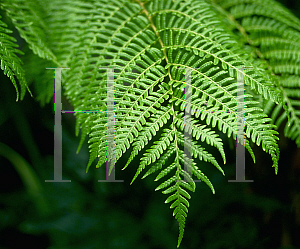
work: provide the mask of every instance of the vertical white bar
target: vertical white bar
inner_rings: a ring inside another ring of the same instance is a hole
[[[245,151],[244,122],[245,118],[244,103],[244,73],[243,75],[244,68],[239,69],[241,70],[237,70],[237,129],[236,150],[236,179],[234,180],[229,180],[229,182],[253,182],[253,180],[245,180]]]
[[[111,178],[115,179],[115,168],[114,170],[115,164],[115,152],[114,129],[115,125],[114,108],[114,69],[112,68],[108,68],[107,71],[107,162],[108,166],[107,169],[112,173],[107,175],[107,178]]]
[[[184,168],[185,172],[189,174],[192,179],[192,167],[191,163],[192,159],[192,147],[191,149],[192,134],[189,134],[188,129],[189,126],[190,128],[192,124],[191,121],[191,69],[186,67],[185,72],[185,105],[184,126],[184,153],[186,157],[184,161]],[[189,179],[186,175],[184,178],[186,182],[190,182],[190,177]]]
[[[114,96],[114,68],[106,68],[107,70],[107,151],[106,172],[106,180],[98,180],[98,182],[125,182],[122,180],[115,180],[115,138],[114,140],[115,132],[115,127]]]
[[[54,126],[54,180],[45,180],[45,182],[71,182],[71,180],[62,180],[62,134],[61,113],[61,109],[62,99],[61,101],[62,93],[61,84],[62,80],[61,75],[62,69],[70,69],[68,68],[45,68],[48,69],[55,69],[55,75],[54,96],[55,111]]]

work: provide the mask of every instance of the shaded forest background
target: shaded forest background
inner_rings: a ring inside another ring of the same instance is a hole
[[[16,95],[14,87],[1,70],[0,75],[1,88],[0,96],[0,249],[38,248],[59,249],[91,249],[95,248],[128,249],[136,248],[143,249],[176,249],[178,230],[178,225],[168,205],[164,203],[166,196],[153,190],[159,185],[154,180],[154,175],[141,180],[140,177],[130,186],[139,161],[133,161],[126,170],[120,171],[129,153],[116,166],[116,179],[125,181],[122,183],[99,183],[98,180],[105,180],[105,166],[97,169],[92,165],[88,173],[85,173],[89,155],[86,141],[79,154],[75,154],[80,138],[75,136],[75,119],[72,114],[62,114],[63,140],[63,179],[70,179],[71,183],[44,183],[53,178],[54,119],[53,100],[42,108],[28,93],[23,101],[15,102]],[[184,237],[180,249],[226,249],[245,249],[249,248],[258,249],[300,249],[300,150],[294,142],[284,137],[280,126],[280,156],[278,176],[275,175],[271,160],[259,147],[253,147],[257,162],[254,165],[250,156],[246,151],[246,179],[253,179],[254,183],[228,183],[235,178],[235,141],[224,138],[224,147],[228,163],[223,166],[226,176],[224,177],[211,165],[201,162],[201,167],[215,186],[216,194],[212,194],[210,189],[204,183],[197,183],[196,192],[191,194],[190,208],[187,219]],[[281,0],[292,12],[300,18],[300,1]],[[23,48],[24,43],[15,29],[14,34]],[[62,109],[72,109],[65,101]],[[217,158],[218,162],[222,162],[221,157]],[[17,160],[15,166],[11,160]]]

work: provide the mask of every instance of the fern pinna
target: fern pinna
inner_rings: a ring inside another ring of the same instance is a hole
[[[142,178],[157,172],[156,181],[164,179],[156,189],[168,195],[165,203],[171,203],[173,214],[179,223],[178,247],[182,239],[191,196],[187,191],[195,191],[195,182],[184,168],[186,164],[191,173],[205,183],[215,192],[212,184],[201,170],[201,164],[196,165],[195,158],[210,162],[224,175],[223,170],[213,155],[206,151],[201,141],[218,149],[225,164],[226,160],[222,141],[214,127],[229,137],[237,139],[237,95],[236,72],[242,73],[245,81],[245,146],[255,160],[250,144],[251,140],[271,156],[276,174],[278,169],[279,152],[276,129],[282,122],[286,122],[285,135],[293,139],[300,147],[300,90],[300,64],[300,21],[282,6],[273,0],[264,1],[254,0],[156,0],[143,1],[115,0],[110,1],[98,0],[83,1],[79,0],[37,0],[5,0],[0,5],[34,53],[57,67],[70,67],[63,74],[63,92],[76,110],[107,110],[107,71],[102,68],[114,68],[115,134],[115,161],[120,160],[125,152],[130,150],[131,154],[123,169],[136,157],[140,158],[140,163],[132,182],[147,168]],[[87,168],[98,158],[97,168],[107,161],[107,121],[105,112],[93,114],[76,113],[76,131],[82,130],[81,146],[86,136],[89,136],[90,159]],[[21,63],[15,55],[16,51],[13,39],[6,34],[10,31],[0,22],[1,67],[16,86],[14,74],[19,81],[23,98],[25,86]],[[184,69],[189,69],[192,76],[190,106],[187,111],[192,117],[185,121],[186,103],[186,74]],[[185,134],[189,134],[193,139],[188,143],[192,157],[185,153]],[[24,55],[27,59],[33,55]],[[40,77],[32,73],[31,77]],[[147,145],[152,145],[146,150]]]

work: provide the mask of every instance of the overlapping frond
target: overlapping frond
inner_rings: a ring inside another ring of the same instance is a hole
[[[16,100],[18,101],[20,96],[21,101],[24,97],[26,92],[26,87],[29,91],[29,89],[26,82],[25,75],[24,71],[22,67],[22,62],[18,55],[24,54],[18,49],[18,45],[16,43],[16,39],[10,35],[12,31],[8,29],[6,24],[1,21],[1,15],[0,17],[0,50],[1,68],[4,72],[10,79],[14,86],[16,90],[17,95]],[[19,83],[21,88],[21,92],[19,95],[19,90],[17,84],[17,79]]]
[[[289,138],[295,141],[298,147],[300,147],[300,77],[295,75],[284,75],[279,78],[280,87],[284,93],[284,100],[287,106],[287,110],[290,117],[287,117],[287,113],[282,109],[284,109],[282,103],[275,106],[273,102],[266,102],[264,108],[265,113],[270,114],[272,120],[275,125],[279,128],[284,121],[285,121],[284,131],[284,135]]]
[[[286,136],[296,141],[297,145],[300,146],[300,117],[299,113],[300,97],[299,91],[300,85],[300,69],[299,65],[300,59],[300,21],[281,5],[274,1],[261,1],[251,0],[235,1],[215,1],[223,7],[227,12],[231,14],[234,18],[243,28],[246,32],[247,40],[251,45],[257,49],[257,58],[267,61],[269,68],[276,77],[275,81],[277,88],[281,90],[283,95],[283,103],[279,103],[275,106],[273,102],[269,101],[262,101],[265,112],[271,116],[273,122],[278,128],[282,122],[285,121],[285,127],[284,132]]]
[[[19,0],[7,1],[5,0],[1,2],[1,7],[5,10],[7,14],[11,19],[16,28],[19,32],[20,36],[26,41],[34,53],[41,57],[52,61],[58,64],[56,58],[56,57],[50,49],[47,43],[47,33],[48,31],[41,15],[41,6],[39,5],[39,1],[23,0]]]

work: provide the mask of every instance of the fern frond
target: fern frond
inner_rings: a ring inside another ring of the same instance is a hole
[[[181,131],[183,131],[187,132],[193,136],[196,140],[201,140],[201,142],[205,142],[209,145],[216,147],[219,151],[223,159],[225,165],[226,161],[226,158],[224,150],[222,141],[215,132],[205,125],[201,125],[196,123],[196,120],[188,119],[187,119],[185,123],[183,119],[182,120],[183,113],[181,113],[174,117],[174,123],[176,123],[177,127],[181,129]]]
[[[289,138],[295,141],[298,147],[300,147],[300,76],[290,76],[286,75],[285,78],[283,75],[280,79],[280,86],[284,94],[284,100],[287,106],[287,108],[290,118],[285,124],[284,129],[284,135]],[[284,109],[282,104],[280,104],[275,107],[272,102],[267,102],[264,109],[265,113],[270,114],[274,124],[279,128],[283,122],[287,120],[287,115]]]
[[[16,96],[16,101],[18,101],[20,96],[21,101],[24,97],[27,89],[31,95],[31,93],[27,85],[24,71],[22,67],[22,62],[18,55],[24,54],[18,49],[18,45],[16,43],[16,39],[9,35],[13,32],[8,29],[6,24],[3,22],[1,20],[2,17],[0,16],[0,48],[1,68],[4,72],[4,75],[7,75],[10,79],[14,86],[16,90],[17,98]],[[21,92],[19,95],[19,90],[17,84],[17,79],[19,83],[21,88]]]
[[[262,16],[267,17],[280,22],[289,26],[299,31],[300,31],[300,21],[298,18],[291,14],[291,12],[278,2],[271,0],[259,1],[261,0],[215,0],[215,2],[222,6],[223,9],[229,10],[232,15],[237,19],[242,18],[249,16]]]
[[[239,116],[237,112],[237,88],[234,71],[238,71],[244,75],[246,85],[264,98],[278,103],[282,103],[282,93],[275,86],[271,76],[252,62],[253,58],[237,53],[243,50],[230,34],[218,26],[220,22],[216,14],[205,1],[165,1],[134,2],[120,1],[109,4],[103,1],[99,4],[86,3],[81,7],[88,10],[81,13],[79,9],[74,10],[78,15],[71,17],[75,25],[67,24],[70,28],[79,29],[81,36],[72,47],[72,53],[59,49],[60,58],[68,65],[75,66],[66,72],[64,89],[70,101],[76,109],[90,110],[107,109],[106,80],[108,76],[104,67],[114,67],[115,135],[115,157],[116,161],[133,146],[130,157],[123,170],[138,156],[142,159],[132,182],[146,167],[150,166],[143,178],[160,170],[159,179],[175,170],[175,175],[160,185],[156,190],[169,187],[176,191],[178,197],[172,205],[175,209],[174,214],[179,223],[179,245],[182,239],[187,209],[187,200],[180,188],[187,188],[181,177],[185,175],[183,167],[185,160],[191,163],[192,171],[195,176],[206,183],[214,192],[213,185],[194,163],[192,159],[186,158],[183,149],[184,144],[183,133],[186,128],[193,137],[218,148],[225,163],[226,159],[222,143],[216,134],[200,122],[204,120],[207,126],[216,127],[222,132],[236,139],[237,133],[236,123]],[[274,126],[252,98],[251,94],[245,93],[245,103],[246,147],[254,160],[254,155],[249,143],[248,139],[259,145],[272,157],[274,168],[277,173],[279,152]],[[82,129],[82,141],[85,136],[89,135],[90,158],[87,169],[96,158],[98,158],[97,168],[107,161],[106,150],[107,119],[105,113],[91,114],[77,113],[76,130]],[[184,71],[178,68],[189,68],[192,72],[191,120],[185,126],[181,115],[185,108],[185,99],[184,94],[185,78]],[[191,141],[192,156],[211,163],[224,173],[214,156],[205,151],[197,142]],[[71,15],[73,10],[72,3],[66,2],[67,15]],[[61,38],[67,43],[72,36],[66,35]],[[207,102],[207,109],[203,111],[203,102]],[[246,66],[254,69],[240,70]],[[103,14],[99,16],[95,14],[96,10]],[[153,137],[160,134],[156,142]],[[87,30],[89,23],[94,26]],[[147,144],[151,147],[144,151]],[[86,17],[86,23],[81,22]]]
[[[265,1],[263,2],[254,0],[246,1],[223,1],[221,0],[217,2],[236,19],[247,33],[247,41],[257,48],[258,56],[267,62],[271,71],[276,77],[276,87],[282,91],[283,103],[278,103],[276,107],[269,101],[264,101],[264,109],[265,113],[270,114],[273,123],[279,127],[283,121],[286,121],[284,135],[294,140],[299,148],[300,144],[299,113],[300,93],[299,95],[300,79],[299,80],[300,71],[299,63],[300,59],[300,21],[295,17],[286,9],[282,6],[274,1]]]
[[[159,174],[155,180],[156,181],[165,176],[174,169],[176,169],[175,175],[169,179],[160,184],[154,191],[167,188],[167,189],[163,191],[163,194],[169,194],[175,191],[175,193],[171,195],[166,199],[165,203],[170,203],[168,202],[175,201],[171,204],[170,208],[175,208],[173,212],[173,217],[174,215],[179,224],[179,235],[177,248],[179,246],[183,237],[186,217],[188,212],[189,203],[187,199],[192,198],[184,188],[194,192],[195,190],[195,183],[186,172],[182,169],[180,164],[178,158]],[[175,148],[176,152],[179,156],[183,157],[183,152],[177,148]],[[190,182],[186,182],[181,179],[181,175],[182,176],[190,178]],[[193,163],[194,168],[196,163]],[[176,142],[174,142],[175,146],[176,147]]]
[[[49,38],[44,35],[48,32],[45,24],[39,12],[40,7],[37,1],[25,0],[18,0],[8,1],[4,0],[0,5],[2,9],[4,9],[9,17],[10,17],[17,30],[18,30],[21,37],[26,41],[33,52],[42,58],[52,61],[58,65],[56,57],[53,53],[49,48],[47,44],[47,38]]]
[[[153,138],[151,137],[156,135],[156,131],[165,124],[166,124],[168,119],[170,119],[171,109],[167,110],[167,108],[161,107],[166,110],[164,111],[156,110],[155,112],[150,119],[153,122],[145,124],[147,125],[143,127],[143,131],[141,131],[140,136],[139,135],[133,145],[134,147],[128,160],[126,164],[122,170],[124,170],[129,164],[138,154],[148,143],[148,142]],[[156,119],[153,118],[155,117]]]
[[[162,132],[161,137],[159,141],[154,142],[154,144],[151,148],[146,151],[148,152],[143,154],[145,155],[141,158],[141,162],[137,171],[131,183],[131,184],[145,167],[146,166],[150,164],[155,162],[156,160],[160,158],[163,153],[167,148],[172,140],[174,135],[172,131],[168,129],[165,129],[163,133]]]

